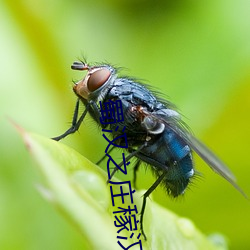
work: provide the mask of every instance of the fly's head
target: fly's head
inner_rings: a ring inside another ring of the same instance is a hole
[[[98,97],[101,91],[107,86],[111,83],[116,76],[115,69],[112,67],[108,65],[93,66],[89,66],[88,64],[81,62],[74,62],[71,67],[72,69],[77,70],[86,70],[87,72],[86,76],[83,79],[76,83],[73,89],[76,95],[82,99],[89,100],[91,95],[92,96]]]

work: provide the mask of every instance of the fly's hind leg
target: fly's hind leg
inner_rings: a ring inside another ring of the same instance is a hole
[[[141,207],[140,222],[141,232],[145,240],[147,240],[146,235],[144,231],[143,224],[144,215],[146,206],[146,200],[148,197],[157,187],[162,181],[164,178],[167,172],[168,171],[166,171],[162,173],[149,189],[144,193],[143,197],[142,208]]]

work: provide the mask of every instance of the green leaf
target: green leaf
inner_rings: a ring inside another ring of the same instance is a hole
[[[114,225],[114,219],[112,213],[114,209],[112,206],[109,191],[109,187],[106,183],[107,178],[107,174],[74,150],[60,143],[44,137],[23,131],[22,129],[18,128],[30,153],[37,163],[39,169],[43,175],[46,188],[43,184],[38,186],[39,190],[48,201],[55,205],[63,214],[81,233],[86,243],[85,249],[109,250],[122,248],[117,245],[117,230]],[[144,220],[144,227],[148,240],[146,241],[141,237],[144,250],[151,249],[169,249],[173,250],[178,249],[227,249],[225,242],[216,245],[209,240],[206,236],[201,233],[189,219],[182,218],[160,206],[150,199],[148,199]],[[143,191],[138,191],[133,194],[134,202],[139,210],[141,207]],[[135,239],[139,232],[135,232],[134,239],[120,240],[126,247],[139,240]],[[119,191],[117,187],[113,185],[115,193]],[[133,249],[139,249],[137,244]]]

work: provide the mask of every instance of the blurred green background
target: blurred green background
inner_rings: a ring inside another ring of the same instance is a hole
[[[178,106],[186,121],[194,133],[225,161],[236,175],[240,185],[250,197],[249,174],[250,102],[250,1],[244,0],[176,1],[116,0],[80,1],[39,0],[35,1],[0,1],[0,8],[0,139],[0,249],[66,249],[81,249],[82,243],[81,235],[49,204],[36,191],[35,184],[39,182],[39,175],[18,134],[8,120],[8,116],[26,129],[50,137],[59,135],[69,127],[76,99],[72,91],[72,80],[80,79],[83,75],[70,69],[71,63],[82,55],[86,56],[89,62],[107,61],[118,66],[125,66],[124,74],[144,79],[163,93]],[[209,169],[201,160],[196,157],[196,166],[203,176],[195,181],[184,197],[174,201],[167,197],[163,189],[159,188],[153,193],[153,199],[182,216],[190,218],[206,234],[217,232],[224,234],[230,242],[230,249],[250,249],[250,202],[245,199],[229,184]],[[95,163],[104,152],[105,142],[91,120],[87,118],[79,132],[67,138],[63,142],[77,150]],[[137,186],[146,189],[155,180],[149,172],[141,168]]]

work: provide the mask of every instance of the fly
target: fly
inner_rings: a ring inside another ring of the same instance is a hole
[[[52,139],[58,141],[78,130],[87,113],[103,128],[107,128],[100,121],[101,111],[100,102],[121,100],[124,117],[124,121],[120,124],[126,128],[127,139],[129,143],[127,160],[133,157],[137,159],[134,169],[134,181],[136,178],[136,172],[142,162],[150,165],[157,178],[150,188],[144,193],[140,221],[142,234],[146,237],[143,228],[143,218],[146,206],[146,199],[154,190],[159,184],[163,184],[168,194],[173,197],[176,197],[183,194],[195,173],[194,164],[192,157],[192,151],[196,152],[211,168],[229,182],[240,192],[246,197],[244,193],[236,183],[236,179],[232,173],[220,159],[202,143],[191,134],[181,119],[180,114],[175,110],[175,106],[168,101],[161,99],[145,85],[127,77],[119,77],[115,68],[107,64],[90,66],[84,62],[74,62],[71,67],[74,70],[80,70],[87,71],[86,76],[74,85],[73,90],[78,98],[76,104],[71,127],[63,134]],[[80,101],[85,107],[84,111],[78,118]],[[121,135],[122,131],[117,131],[112,134],[113,138]],[[117,168],[112,171],[109,181],[117,170]],[[110,124],[108,126],[112,131],[115,125]],[[121,139],[120,144],[124,143]]]

